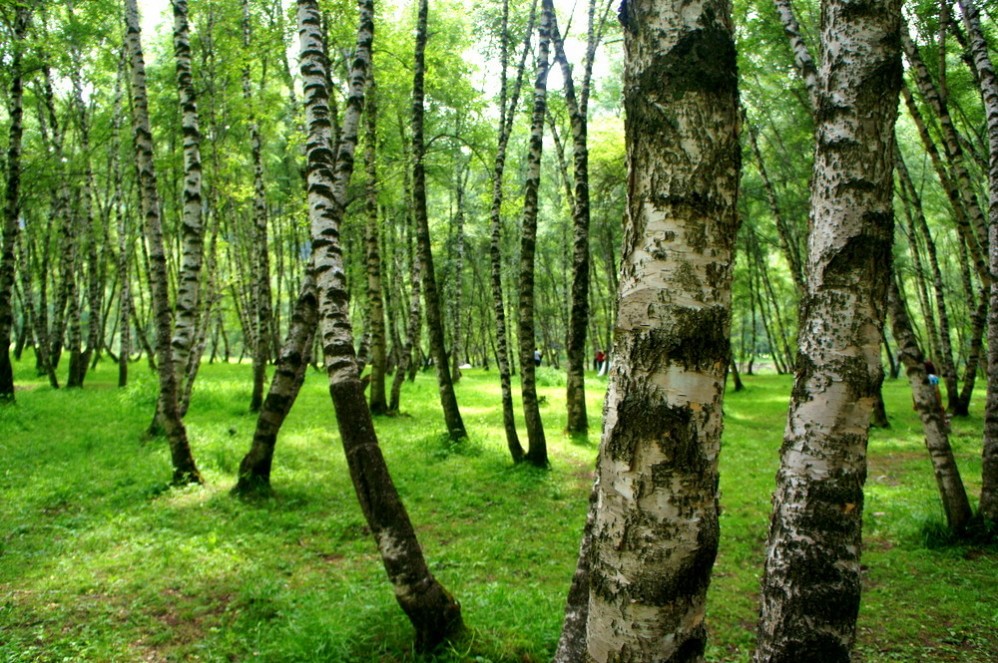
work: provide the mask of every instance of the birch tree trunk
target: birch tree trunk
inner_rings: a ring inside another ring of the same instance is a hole
[[[959,0],[979,81],[987,118],[989,153],[989,220],[988,265],[991,277],[989,286],[987,400],[986,400],[982,458],[982,483],[978,514],[986,521],[998,522],[998,81],[981,28],[979,14],[981,9],[971,0]]]
[[[569,434],[585,435],[588,430],[588,421],[585,398],[586,336],[589,313],[588,303],[590,272],[589,239],[590,209],[588,159],[588,133],[587,106],[593,61],[597,46],[595,8],[595,2],[591,0],[589,6],[588,42],[583,67],[584,71],[580,94],[577,96],[571,68],[564,47],[564,43],[556,22],[552,0],[545,0],[545,6],[551,15],[552,37],[555,49],[555,59],[560,65],[564,81],[564,93],[572,130],[574,170],[574,191],[571,197],[573,208],[573,245],[570,317],[566,344],[567,362],[566,393],[567,415],[566,429]]]
[[[178,409],[178,387],[171,347],[172,322],[158,193],[153,158],[154,151],[149,120],[145,70],[136,0],[125,0],[126,46],[131,66],[131,86],[135,157],[139,178],[141,206],[145,222],[146,238],[149,248],[149,274],[156,329],[156,354],[158,366],[159,386],[158,410],[163,428],[169,441],[174,472],[173,479],[174,484],[201,483],[202,479],[194,461],[183,422]]]
[[[549,68],[549,53],[553,10],[549,3],[542,2],[539,29],[539,41],[533,103],[531,129],[527,159],[520,247],[518,324],[521,394],[529,445],[524,459],[537,467],[547,467],[549,463],[547,455],[546,442],[536,389],[535,352],[536,347],[534,290],[537,223],[544,125],[546,114],[547,91],[546,87]]]
[[[460,413],[451,377],[445,343],[439,293],[436,282],[427,215],[426,190],[424,159],[424,110],[425,50],[427,38],[427,26],[428,8],[427,0],[420,0],[416,32],[412,111],[413,207],[419,256],[422,272],[422,285],[430,347],[436,370],[440,400],[448,433],[452,440],[459,440],[468,436]]]
[[[859,3],[852,0],[826,0],[822,3],[821,54],[816,97],[816,149],[811,192],[811,231],[808,242],[807,283],[802,302],[795,385],[784,438],[767,551],[756,661],[850,661],[860,597],[860,556],[867,431],[882,372],[880,357],[893,233],[892,182],[894,127],[901,76],[899,0]]]
[[[199,295],[203,256],[202,193],[202,167],[201,163],[199,119],[192,72],[187,0],[171,0],[174,19],[173,41],[176,64],[176,77],[180,103],[184,168],[183,209],[181,227],[182,257],[176,295],[174,329],[172,337],[173,359],[181,394],[189,394],[191,387],[184,378],[188,373],[188,364],[198,335],[199,311]]]
[[[367,222],[365,228],[368,313],[370,340],[371,363],[369,404],[372,414],[378,415],[387,413],[388,407],[385,388],[386,356],[386,339],[381,267],[381,253],[379,245],[378,187],[376,158],[377,150],[377,112],[376,83],[372,66],[369,76],[365,110],[366,130],[365,167],[367,178],[366,188]]]
[[[113,181],[113,200],[118,233],[118,254],[117,258],[118,281],[122,284],[118,302],[118,387],[128,386],[128,360],[132,353],[132,328],[131,319],[132,297],[132,285],[129,267],[131,260],[131,230],[122,182],[120,152],[121,154],[121,127],[124,111],[122,107],[122,87],[125,77],[126,56],[123,49],[118,62],[118,74],[114,82],[114,116],[111,121],[111,170]]]
[[[929,453],[948,525],[951,531],[958,533],[962,532],[973,516],[967,495],[948,437],[948,426],[941,405],[938,401],[936,388],[929,383],[924,365],[924,357],[918,345],[899,290],[896,281],[893,277],[890,282],[889,303],[892,330],[898,345],[899,359],[905,366],[915,405],[923,426],[926,447]]]
[[[275,373],[259,413],[250,450],[241,461],[237,483],[232,490],[233,494],[244,497],[270,496],[273,492],[270,481],[273,457],[279,432],[299,393],[311,358],[311,352],[318,323],[318,307],[314,271],[309,267],[302,283],[302,287],[294,308],[287,337],[281,349]]]
[[[271,297],[268,237],[268,220],[262,158],[262,140],[255,112],[250,108],[249,123],[254,177],[253,222],[251,257],[253,280],[253,297],[254,309],[251,313],[254,346],[252,351],[253,367],[253,385],[249,411],[258,412],[262,406],[266,369],[271,357],[273,315]],[[251,31],[250,0],[243,0],[243,43],[245,50],[244,57],[250,58]],[[248,104],[252,104],[252,98],[249,59],[243,68],[243,96]]]
[[[736,203],[740,162],[737,79],[731,5],[723,0],[688,3],[677,0],[630,0],[624,7],[626,141],[629,191],[613,357],[597,470],[591,534],[586,661],[701,661],[706,643],[705,600],[718,542],[717,465],[722,427],[722,402],[729,347],[732,262],[738,225]]]
[[[506,69],[508,61],[509,0],[503,0],[500,45],[501,49],[500,120],[496,154],[493,170],[492,195],[490,210],[490,280],[496,328],[496,358],[500,381],[504,428],[508,449],[515,464],[523,459],[524,453],[516,428],[513,406],[505,308],[503,292],[501,243],[502,227],[503,178],[507,148],[518,99],[536,12],[536,0],[532,5],[521,61],[512,91],[508,90]],[[510,99],[507,106],[507,95]]]
[[[7,153],[7,169],[6,196],[3,221],[2,246],[0,250],[0,348],[0,404],[15,402],[13,370],[9,352],[10,337],[13,320],[12,300],[15,276],[15,245],[19,231],[20,217],[20,190],[21,156],[23,129],[23,95],[22,48],[25,40],[30,18],[30,11],[27,5],[19,5],[14,16],[14,38],[10,68],[11,81],[9,113],[10,117],[9,142]]]
[[[359,119],[362,111],[374,29],[372,0],[361,0],[357,43],[349,78],[350,88],[342,129],[342,138],[334,164],[328,96],[328,80],[317,0],[298,0],[298,17],[301,52],[300,56],[308,131],[306,144],[308,205],[319,306],[323,353],[338,425],[355,490],[398,601],[415,628],[417,650],[429,650],[463,630],[460,607],[429,570],[404,507],[393,484],[379,446],[358,374],[348,307],[339,233],[345,210],[347,187],[353,171]]]

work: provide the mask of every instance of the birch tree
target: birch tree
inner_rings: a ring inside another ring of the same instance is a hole
[[[2,238],[0,249],[0,349],[0,403],[13,403],[15,399],[13,370],[9,352],[10,336],[13,323],[13,311],[12,302],[15,274],[15,247],[20,225],[20,190],[21,156],[23,129],[23,45],[26,39],[30,13],[26,5],[18,5],[13,17],[13,52],[11,61],[10,117],[9,142],[7,152],[7,176]]]
[[[330,392],[350,473],[360,505],[378,548],[397,600],[415,628],[417,650],[429,650],[463,630],[460,606],[429,571],[404,506],[392,481],[380,449],[359,376],[348,307],[340,230],[346,207],[347,189],[353,171],[359,121],[362,110],[374,32],[373,0],[359,0],[360,19],[349,79],[349,88],[339,149],[334,158],[329,107],[328,77],[320,16],[316,0],[298,0],[300,55],[308,134],[306,143],[308,206],[318,298],[321,339]]]
[[[824,661],[849,661],[860,597],[860,556],[867,431],[882,372],[880,357],[893,233],[892,182],[894,127],[901,76],[900,53],[900,1],[890,0],[862,4],[851,0],[826,0],[822,4],[821,51],[816,90],[816,148],[811,191],[811,226],[806,267],[807,281],[802,300],[796,376],[782,450],[767,550],[756,661],[801,661],[820,655]]]
[[[566,628],[581,621],[571,612],[587,609],[584,655],[565,654],[563,661],[694,661],[702,658],[706,642],[705,600],[718,542],[717,465],[720,443],[725,370],[728,363],[732,264],[738,221],[736,206],[740,160],[736,62],[730,3],[720,0],[689,3],[670,0],[632,0],[624,5],[626,139],[629,189],[615,340],[591,512],[591,541],[583,541],[581,561],[589,560],[587,605],[569,605]]]
[[[171,345],[172,323],[160,207],[153,157],[154,152],[149,116],[145,68],[136,0],[125,0],[126,48],[131,68],[130,84],[132,100],[133,134],[136,168],[139,179],[141,207],[145,223],[146,240],[149,248],[149,275],[156,330],[156,352],[159,383],[159,394],[157,406],[161,423],[170,445],[174,484],[201,483],[202,479],[195,463],[178,406],[178,386]]]
[[[440,400],[449,437],[454,440],[465,438],[467,434],[460,412],[453,386],[445,344],[439,293],[437,286],[432,253],[427,210],[426,193],[424,126],[424,111],[425,53],[427,38],[428,0],[420,0],[418,5],[413,82],[412,111],[412,165],[413,209],[417,239],[417,245],[422,272],[422,287],[431,352],[436,370]]]

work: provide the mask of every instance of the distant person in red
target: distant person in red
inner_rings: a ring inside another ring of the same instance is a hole
[[[594,370],[599,371],[602,367],[605,360],[605,355],[604,351],[600,349],[596,353],[594,359]]]

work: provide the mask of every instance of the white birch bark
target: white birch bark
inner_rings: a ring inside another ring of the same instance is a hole
[[[629,190],[615,338],[597,470],[591,536],[586,661],[701,661],[707,638],[705,600],[718,542],[717,465],[720,443],[725,370],[728,365],[732,261],[738,222],[736,203],[740,162],[737,79],[731,5],[723,0],[695,1],[629,0],[622,9],[626,51],[625,98]]]
[[[802,300],[796,378],[784,439],[767,550],[757,661],[849,661],[860,597],[860,556],[867,431],[881,375],[880,352],[893,238],[892,179],[894,128],[900,80],[900,0],[824,0],[822,7],[821,48],[816,110],[816,150],[811,193],[811,229],[808,245],[806,290]]]

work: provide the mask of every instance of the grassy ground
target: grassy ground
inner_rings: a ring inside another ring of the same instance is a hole
[[[208,483],[205,487],[166,489],[170,471],[165,442],[141,440],[153,411],[155,381],[137,364],[132,386],[116,389],[114,367],[102,365],[83,391],[56,391],[30,379],[28,362],[14,366],[22,386],[16,406],[0,410],[0,659],[8,661],[412,661],[411,629],[396,604],[352,493],[323,376],[312,373],[278,443],[273,481],[278,497],[261,504],[242,504],[227,495],[255,422],[247,413],[249,366],[205,366],[188,420],[193,449]],[[457,446],[445,442],[432,374],[424,374],[403,390],[403,416],[376,421],[382,446],[434,572],[461,601],[471,631],[467,640],[436,656],[438,661],[547,661],[557,643],[566,589],[573,570],[599,435],[600,404],[605,383],[594,376],[589,384],[592,431],[587,444],[563,437],[563,378],[547,367],[539,372],[552,469],[546,472],[510,465],[502,432],[496,373],[469,370],[456,389],[472,440]],[[931,471],[904,382],[895,381],[884,388],[893,428],[872,433],[866,511],[864,598],[856,659],[863,661],[998,661],[998,551],[992,546],[937,546],[942,517]],[[765,535],[790,382],[782,376],[746,377],[747,390],[728,394],[725,445],[721,462],[722,542],[710,595],[711,661],[747,661],[751,651]],[[980,480],[981,396],[969,420],[954,422],[954,442],[968,489],[976,499]]]

